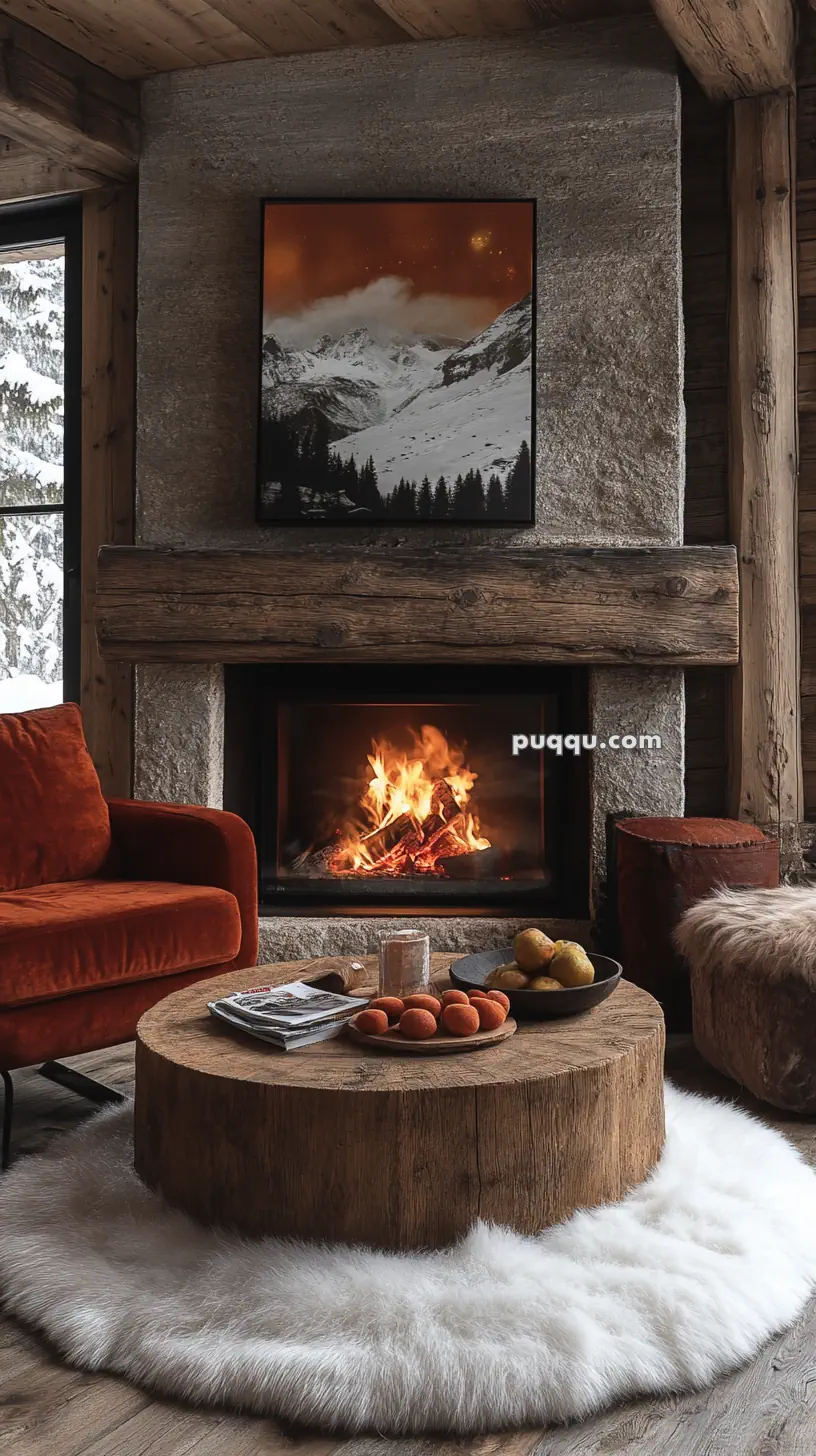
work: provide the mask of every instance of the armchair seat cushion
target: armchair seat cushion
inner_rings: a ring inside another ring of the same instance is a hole
[[[205,886],[144,880],[140,881],[88,879],[50,884],[0,894],[0,1010],[128,982],[135,982],[230,962],[238,954],[243,926],[237,899],[229,891]]]

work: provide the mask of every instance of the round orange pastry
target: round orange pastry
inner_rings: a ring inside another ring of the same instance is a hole
[[[488,995],[487,991],[479,990],[468,992],[468,1001],[472,1004],[479,999],[486,999]]]
[[[368,1008],[357,1014],[354,1023],[357,1029],[368,1034],[382,1034],[388,1030],[388,1018],[385,1010]]]
[[[438,1018],[442,1009],[440,1000],[436,997],[425,993],[408,996],[404,998],[404,1005],[406,1010],[413,1009],[421,1009],[430,1012],[434,1017]]]
[[[487,999],[496,1002],[505,1008],[509,1014],[511,1002],[509,998],[504,992],[497,990],[492,990],[487,994]]]
[[[479,1030],[480,1015],[476,1006],[472,1004],[464,1005],[458,1003],[447,1006],[443,1011],[441,1019],[444,1029],[455,1036],[470,1036]]]
[[[437,1020],[430,1010],[414,1007],[408,1009],[402,1014],[399,1024],[399,1030],[407,1039],[416,1040],[423,1040],[431,1037],[437,1032]]]
[[[476,1008],[480,1029],[487,1031],[496,1029],[504,1023],[507,1018],[507,1010],[499,1003],[488,998],[481,999]]]
[[[469,1005],[469,999],[467,993],[457,989],[451,989],[443,993],[441,1000],[441,1004],[443,1009],[448,1005],[455,1004]]]
[[[397,1024],[405,1008],[403,1000],[396,997],[379,997],[371,1000],[368,1007],[369,1010],[381,1010],[386,1014],[389,1024]]]

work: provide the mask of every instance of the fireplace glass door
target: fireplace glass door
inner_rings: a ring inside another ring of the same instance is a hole
[[[546,735],[583,730],[573,676],[565,670],[357,668],[256,669],[258,783],[254,817],[261,862],[261,901],[270,908],[343,909],[407,907],[488,910],[504,905],[574,908],[581,895],[587,841],[581,763],[538,748],[513,749],[519,734],[540,743]]]

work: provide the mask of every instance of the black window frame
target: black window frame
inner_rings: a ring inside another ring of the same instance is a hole
[[[61,505],[0,506],[0,516],[63,514],[63,701],[79,702],[81,681],[81,476],[82,326],[82,202],[73,198],[62,201],[0,206],[0,262],[5,249],[60,241],[64,245],[65,271],[63,496]]]

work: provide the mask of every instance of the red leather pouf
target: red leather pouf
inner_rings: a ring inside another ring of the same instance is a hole
[[[673,948],[671,934],[685,910],[720,886],[776,887],[779,883],[779,844],[750,824],[732,820],[701,818],[631,818],[617,821],[617,904],[619,937],[625,977],[648,991],[661,1003],[669,1031],[691,1031],[691,1001],[689,975],[685,962]]]

